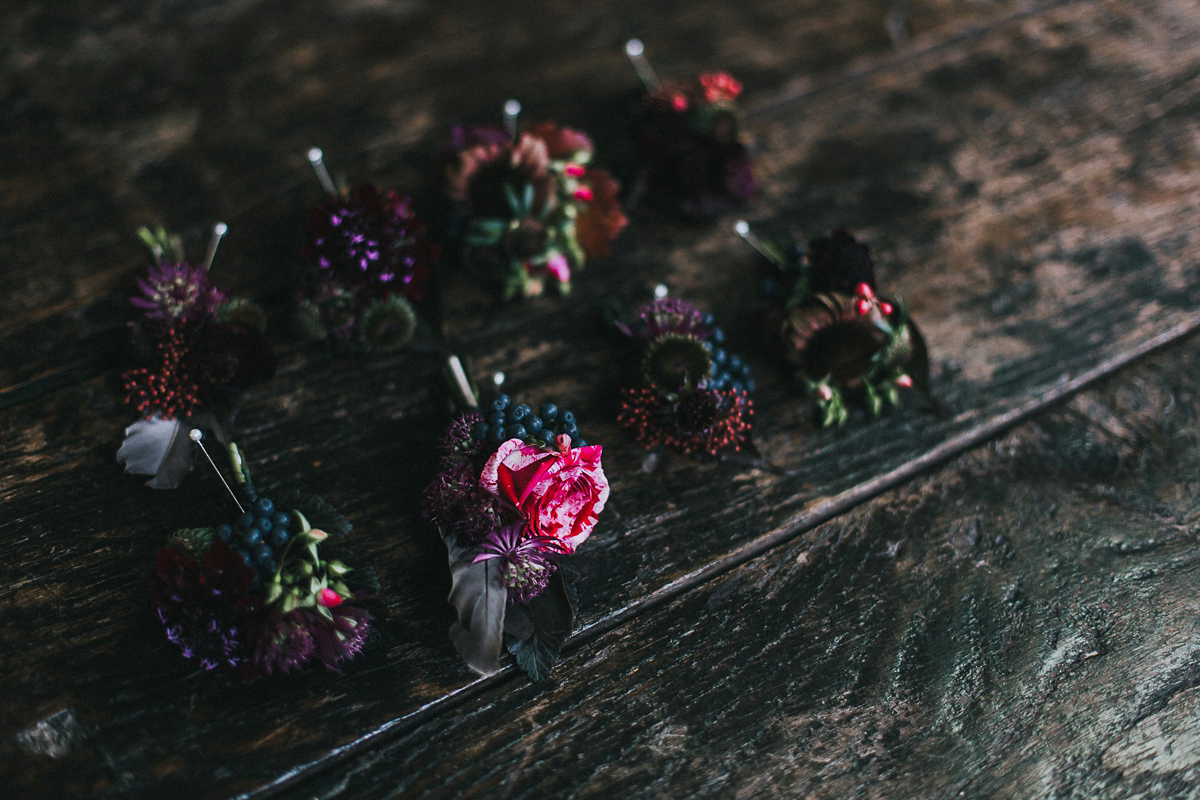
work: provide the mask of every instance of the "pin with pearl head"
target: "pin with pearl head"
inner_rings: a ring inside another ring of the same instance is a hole
[[[204,261],[203,262],[203,267],[206,272],[210,270],[219,245],[228,230],[227,224],[218,221],[214,226]]]
[[[660,85],[661,81],[645,55],[643,42],[639,39],[634,38],[627,41],[625,45],[625,52],[640,80],[647,91],[652,91]]]
[[[503,127],[510,138],[515,142],[517,138],[517,129],[518,119],[522,109],[521,103],[515,99],[508,99],[503,106]]]
[[[322,187],[328,194],[333,195],[339,194],[337,188],[323,160],[323,151],[319,148],[313,147],[308,150],[307,157]]]
[[[776,249],[765,242],[752,231],[749,224],[744,220],[738,220],[734,225],[734,231],[756,251],[776,267],[782,269],[785,265],[782,257]]]
[[[242,505],[202,442],[203,437],[203,433],[200,429],[194,428],[189,432],[189,437],[200,449],[222,482],[241,513],[245,513],[245,509]]]

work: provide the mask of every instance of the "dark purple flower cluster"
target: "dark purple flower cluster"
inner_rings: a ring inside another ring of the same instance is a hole
[[[644,95],[638,131],[637,146],[649,197],[660,205],[689,217],[710,217],[724,212],[752,197],[757,188],[751,165],[750,155],[735,103],[742,85],[726,73],[703,74],[689,84],[667,80]]]
[[[191,416],[198,406],[217,406],[254,383],[270,377],[274,370],[273,356],[262,334],[263,318],[260,308],[243,299],[230,299],[211,283],[207,270],[182,261],[161,261],[152,266],[138,284],[140,295],[131,298],[131,304],[141,312],[141,319],[135,330],[135,351],[139,364],[122,375],[128,403],[145,416],[159,413],[165,419]]]
[[[485,444],[472,437],[472,428],[483,419],[477,414],[467,414],[459,417],[451,424],[440,445],[442,469],[425,491],[423,514],[446,532],[454,535],[457,541],[469,546],[479,545],[500,523],[500,503],[498,498],[484,489],[479,482],[481,465],[487,454]]]
[[[341,347],[380,350],[399,348],[410,339],[417,323],[411,303],[420,300],[425,293],[439,249],[427,236],[424,224],[415,216],[410,199],[393,191],[384,191],[365,183],[347,194],[332,195],[322,204],[310,210],[310,218],[304,230],[305,244],[300,253],[307,277],[298,321],[303,333],[315,339],[327,339]]]
[[[247,678],[293,672],[314,661],[334,670],[361,652],[371,628],[371,612],[350,602],[338,602],[327,608],[328,616],[316,612],[315,608],[295,608],[285,613],[269,602],[257,586],[255,571],[221,538],[213,538],[202,556],[172,544],[159,550],[156,570],[151,579],[151,605],[169,640],[178,647],[185,657],[197,661],[205,670],[224,669],[237,671]],[[365,593],[357,593],[351,600],[367,599]]]

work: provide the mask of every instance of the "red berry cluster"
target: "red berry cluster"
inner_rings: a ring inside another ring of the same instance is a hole
[[[172,328],[156,343],[160,356],[158,370],[142,368],[129,370],[123,376],[124,387],[127,393],[126,401],[141,413],[157,410],[167,419],[180,415],[187,416],[199,402],[198,387],[192,378],[186,359],[188,354],[183,332],[178,328]]]
[[[858,284],[855,290],[855,310],[858,315],[864,316],[870,312],[873,308],[878,307],[883,317],[889,317],[894,311],[892,304],[876,297],[870,285],[864,282]]]
[[[753,402],[747,392],[734,389],[693,391],[669,402],[656,390],[644,388],[623,388],[618,424],[633,431],[639,443],[646,448],[662,445],[677,449],[686,454],[705,452],[714,457],[726,447],[737,451],[748,436],[752,426]]]

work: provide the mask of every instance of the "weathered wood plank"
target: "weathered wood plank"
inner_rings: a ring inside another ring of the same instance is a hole
[[[584,274],[572,301],[534,303],[489,322],[475,296],[464,292],[451,310],[451,329],[482,370],[505,369],[517,391],[538,400],[554,396],[578,410],[594,440],[604,441],[616,499],[604,525],[586,548],[592,569],[582,584],[584,625],[595,633],[696,583],[711,563],[793,534],[881,476],[907,468],[949,441],[982,433],[1099,366],[1113,363],[1168,331],[1195,324],[1197,255],[1189,224],[1195,142],[1188,138],[1198,56],[1188,19],[1175,20],[1171,3],[1127,5],[1080,3],[995,30],[978,41],[930,52],[894,73],[871,72],[853,84],[853,105],[835,93],[817,93],[808,106],[758,120],[768,198],[760,217],[813,232],[838,222],[866,230],[887,264],[883,283],[901,282],[943,365],[936,385],[959,414],[945,422],[908,410],[880,423],[816,432],[784,376],[756,357],[762,387],[757,441],[767,463],[706,464],[671,458],[653,477],[639,474],[641,455],[612,425],[613,354],[581,320],[592,298],[615,286],[626,301],[642,300],[659,280],[737,321],[751,305],[742,279],[751,258],[726,230],[703,232],[659,221],[632,229],[612,262]],[[414,516],[418,488],[433,469],[429,451],[438,419],[431,363],[408,356],[335,366],[293,355],[279,379],[252,397],[239,422],[239,440],[261,461],[260,481],[316,485],[360,523],[350,545],[375,566],[390,594],[385,637],[345,681],[318,675],[247,687],[190,672],[159,639],[142,610],[140,577],[165,531],[203,515],[223,513],[215,481],[198,479],[170,498],[143,490],[111,465],[123,417],[111,386],[96,378],[10,410],[2,419],[11,446],[0,463],[10,515],[0,526],[0,558],[8,567],[0,614],[30,657],[4,647],[6,729],[15,733],[45,718],[79,720],[77,743],[57,760],[33,757],[8,735],[4,753],[29,797],[50,786],[79,794],[227,793],[255,788],[384,727],[440,713],[438,702],[469,685],[446,640],[445,580],[437,544]],[[290,217],[279,198],[255,210],[280,237]],[[1144,128],[1122,115],[1151,98],[1160,105],[1154,124]],[[1030,165],[1012,166],[1032,141],[1053,154]],[[1119,156],[1148,150],[1142,171],[1130,171]],[[1077,226],[1065,233],[1049,224],[1054,210]],[[1133,223],[1122,191],[1144,199]],[[743,343],[752,340],[748,325],[735,326]],[[1088,41],[1086,56],[1063,43]]]
[[[1200,750],[1195,739],[1200,662],[1196,591],[1200,576],[1196,544],[1200,396],[1192,379],[1200,360],[1194,338],[926,477],[922,477],[577,649],[549,688],[514,680],[288,793],[298,797],[765,797],[1184,797],[1200,792]]]

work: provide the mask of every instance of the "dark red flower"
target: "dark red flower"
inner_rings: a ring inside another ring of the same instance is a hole
[[[811,291],[816,292],[837,292],[848,295],[858,294],[858,285],[865,284],[873,291],[875,287],[874,263],[868,246],[859,242],[844,229],[838,229],[828,237],[816,237],[809,243],[808,258],[811,269]]]
[[[529,127],[528,134],[541,140],[545,143],[549,159],[557,161],[588,161],[595,150],[590,138],[583,132],[550,122],[542,122]]]
[[[584,203],[576,220],[577,239],[589,257],[608,255],[610,249],[609,245],[623,229],[628,221],[617,199],[619,184],[610,174],[602,170],[589,170],[579,179],[591,192],[591,197]]]
[[[689,86],[667,81],[644,96],[642,117],[639,123],[637,146],[649,197],[659,204],[689,216],[706,217],[721,213],[752,196],[757,189],[738,115],[732,103],[741,90],[741,85],[725,73],[702,76]]]
[[[186,658],[197,660],[206,671],[219,667],[236,668],[246,660],[247,654],[242,638],[254,609],[249,587],[256,574],[226,545],[218,540],[213,542],[201,562],[170,545],[159,550],[156,571],[151,583],[151,604],[170,641],[178,646]]]

